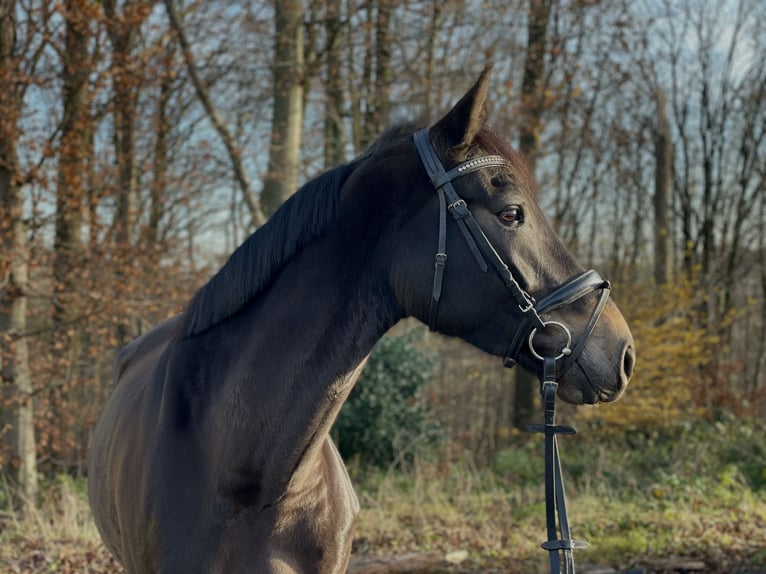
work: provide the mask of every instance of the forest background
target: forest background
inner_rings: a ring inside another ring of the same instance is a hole
[[[528,156],[544,210],[580,263],[608,275],[636,337],[638,363],[634,380],[622,401],[600,408],[566,409],[581,432],[564,446],[575,508],[600,549],[587,559],[618,567],[674,556],[700,556],[709,571],[766,564],[766,296],[766,3],[753,0],[252,0],[246,1],[0,0],[0,322],[2,382],[0,389],[0,566],[13,571],[64,571],[70,545],[85,547],[75,562],[111,569],[88,524],[82,493],[90,434],[111,387],[111,362],[118,347],[180,310],[229,253],[307,179],[362,152],[387,126],[409,119],[434,120],[462,95],[488,61],[494,62],[489,119],[494,129]],[[542,453],[521,430],[537,415],[536,381],[466,347],[407,324],[383,340],[335,430],[362,494],[363,512],[357,554],[411,550],[468,551],[464,562],[488,572],[491,564],[540,565],[521,538],[542,539],[543,526],[528,517],[541,506]]]

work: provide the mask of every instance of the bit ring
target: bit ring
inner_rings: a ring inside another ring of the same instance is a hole
[[[543,327],[554,326],[559,328],[566,334],[566,343],[558,356],[554,357],[554,360],[558,360],[564,357],[569,356],[572,352],[571,348],[572,338],[569,329],[563,324],[557,321],[543,321]],[[535,336],[538,332],[538,328],[534,328],[531,332],[528,340],[529,348],[533,356],[542,361],[545,361],[545,357],[539,354],[536,350],[533,343]]]

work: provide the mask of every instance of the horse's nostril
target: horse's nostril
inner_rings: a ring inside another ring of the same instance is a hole
[[[625,349],[623,356],[623,364],[622,362],[624,376],[628,379],[631,377],[634,368],[635,362],[635,353],[633,347],[629,344]]]

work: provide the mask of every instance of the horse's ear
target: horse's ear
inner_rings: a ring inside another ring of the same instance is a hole
[[[488,64],[472,87],[443,118],[436,123],[431,129],[432,135],[453,150],[454,154],[459,157],[465,153],[484,124],[486,116],[486,101],[490,77],[492,69],[492,64]]]

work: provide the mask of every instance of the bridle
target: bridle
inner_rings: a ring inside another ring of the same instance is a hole
[[[480,269],[485,273],[491,267],[503,282],[521,314],[521,319],[510,340],[504,359],[505,366],[513,367],[527,350],[534,358],[543,362],[541,382],[545,424],[530,427],[531,431],[544,433],[546,437],[546,514],[548,541],[541,546],[549,552],[551,572],[557,574],[561,572],[561,553],[564,558],[565,572],[574,574],[573,549],[585,547],[588,543],[572,540],[567,517],[563,483],[556,438],[556,434],[574,434],[574,428],[555,425],[555,397],[559,379],[579,358],[602,313],[610,294],[610,284],[596,270],[588,270],[568,280],[548,295],[537,301],[523,288],[487,238],[465,202],[454,189],[453,181],[481,169],[496,167],[511,167],[510,162],[501,156],[489,155],[467,160],[446,171],[429,138],[429,130],[425,128],[416,132],[413,137],[417,151],[438,196],[439,206],[439,226],[435,268],[428,321],[429,330],[436,330],[446,264],[447,210],[452,215]],[[600,289],[599,300],[573,349],[571,332],[564,323],[542,319],[544,314],[570,305],[585,296]],[[537,333],[550,328],[556,328],[564,334],[565,344],[557,356],[544,356],[535,349],[534,343]],[[559,516],[560,539],[556,524],[556,512]]]
[[[519,283],[483,232],[467,205],[454,188],[452,181],[482,169],[492,167],[511,167],[510,162],[501,156],[493,155],[483,156],[465,161],[448,171],[445,170],[437,153],[432,145],[426,128],[414,133],[414,142],[422,162],[437,193],[439,202],[439,224],[437,252],[435,256],[435,269],[428,322],[429,328],[435,331],[442,292],[443,280],[447,261],[446,244],[446,212],[451,213],[481,270],[486,273],[490,266],[504,283],[523,316],[509,343],[503,363],[509,367],[514,366],[522,353],[528,347],[534,357],[543,360],[532,344],[537,333],[550,326],[555,326],[564,331],[567,341],[571,342],[571,334],[568,327],[557,321],[545,321],[540,317],[548,312],[565,307],[594,291],[601,290],[600,298],[579,340],[573,350],[566,345],[557,359],[565,359],[558,369],[559,378],[577,361],[609,298],[610,284],[595,270],[586,271],[570,279],[540,301],[536,301]]]

